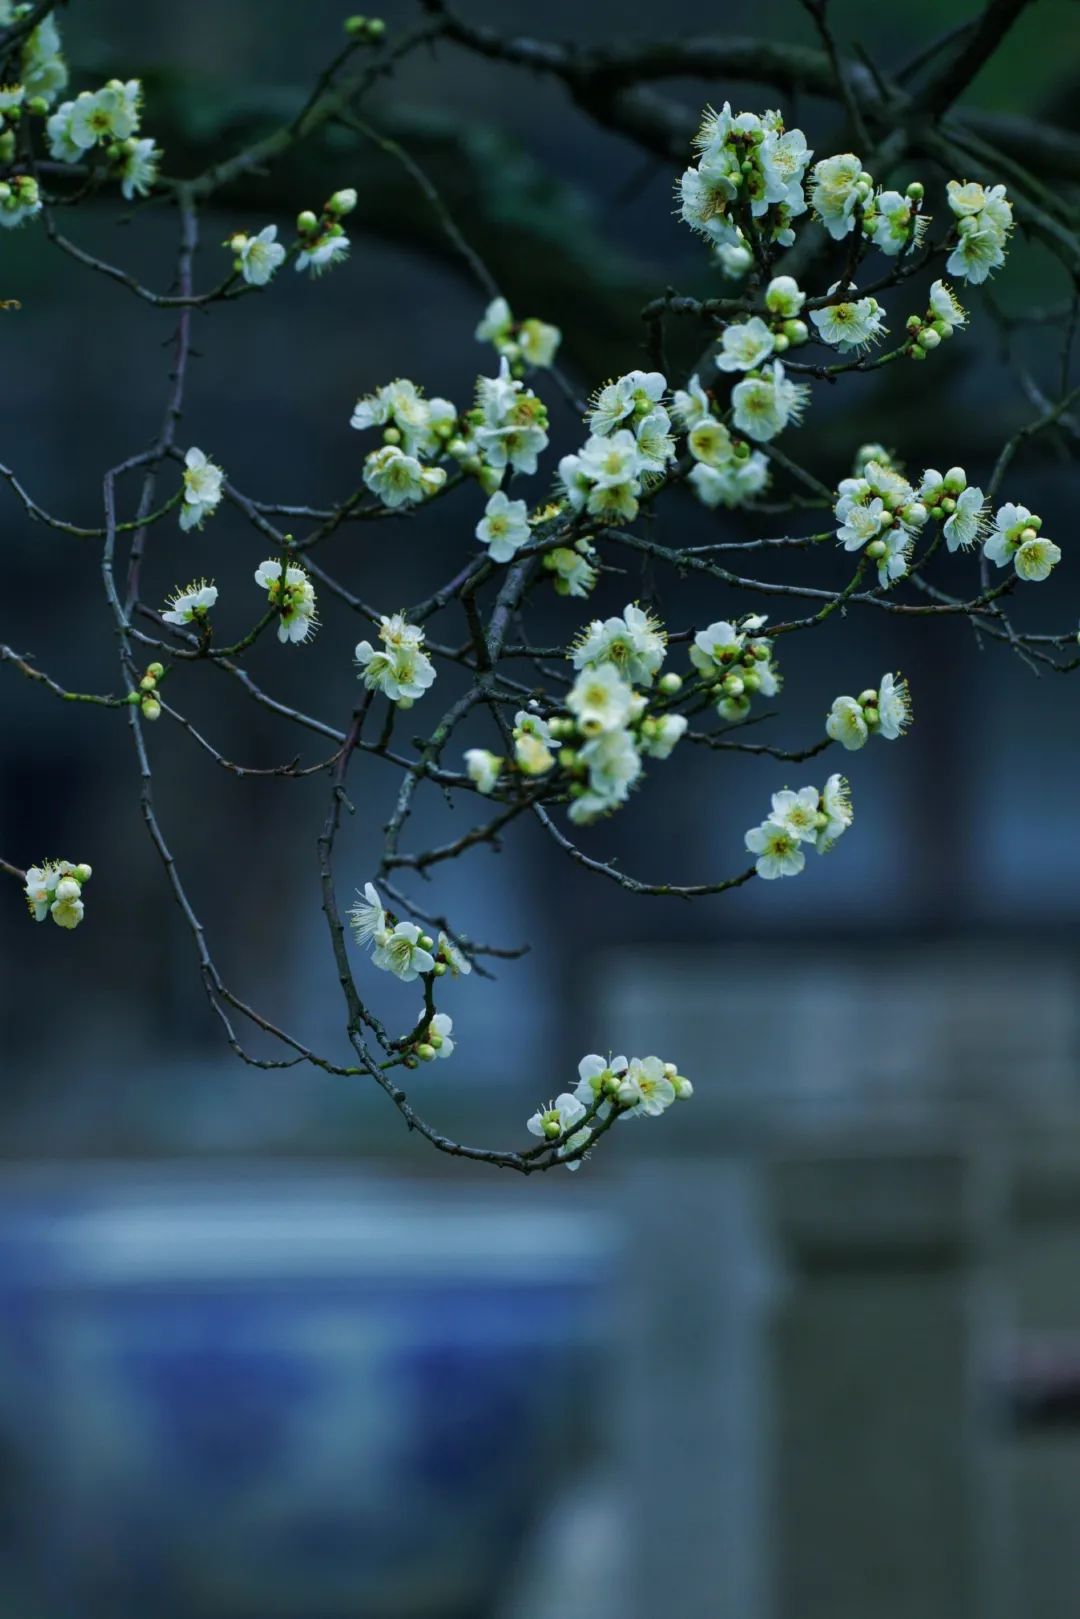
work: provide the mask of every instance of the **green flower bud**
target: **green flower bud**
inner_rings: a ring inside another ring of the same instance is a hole
[[[421,1061],[428,1062],[434,1060],[436,1056],[436,1052],[433,1046],[429,1043],[420,1043],[416,1048],[416,1055]]]
[[[917,202],[923,199],[925,192],[925,188],[921,182],[915,181],[909,184],[906,189],[906,196],[911,200]]]
[[[447,971],[447,964],[441,961],[436,961],[433,971],[434,975],[439,977],[444,976]]]
[[[879,713],[878,709],[875,705],[871,705],[864,708],[864,717],[867,724],[871,729],[875,728],[879,722]]]
[[[157,681],[151,674],[147,673],[140,681],[140,690],[147,692],[153,691],[156,687]]]
[[[967,486],[966,470],[962,467],[954,466],[947,471],[943,479],[943,488],[952,495],[957,495],[963,492]]]
[[[390,445],[400,445],[402,437],[400,430],[394,425],[388,425],[383,429],[382,438],[384,443]]]
[[[309,235],[318,229],[318,217],[310,210],[304,210],[297,217],[296,223],[298,232],[302,235]]]
[[[49,103],[44,97],[36,96],[29,99],[26,104],[27,109],[33,116],[44,117],[49,113]]]
[[[417,942],[420,948],[429,951],[434,950],[434,939],[430,936],[426,934],[421,934]]]
[[[932,327],[923,330],[920,341],[924,349],[931,350],[935,349],[941,343],[941,335]]]
[[[782,331],[774,336],[774,350],[778,353],[784,353],[790,346],[790,340]]]
[[[89,881],[92,875],[92,867],[86,863],[81,863],[76,866],[74,874],[80,884],[84,884]]]
[[[887,548],[884,542],[877,538],[866,546],[866,556],[875,561],[883,558],[886,554]]]
[[[807,324],[800,319],[791,319],[784,322],[781,330],[791,345],[797,346],[806,342],[809,337],[809,330]]]
[[[951,497],[946,497],[940,502],[941,508],[947,516],[951,516],[956,511],[956,501]]]
[[[676,672],[669,672],[661,676],[658,685],[658,690],[665,696],[674,696],[678,694],[683,684],[682,678]]]
[[[918,344],[913,344],[908,351],[910,358],[917,361],[921,361],[927,359],[927,351]]]
[[[146,673],[151,676],[156,680],[160,680],[164,676],[165,670],[163,665],[159,662],[153,662],[148,665]]]
[[[141,703],[142,716],[148,721],[156,721],[161,715],[161,706],[157,699],[149,696],[144,696]]]
[[[857,700],[861,706],[865,707],[876,705],[878,700],[878,694],[877,690],[868,688],[863,690],[859,695]]]
[[[556,1117],[543,1120],[542,1127],[544,1135],[547,1139],[554,1139],[558,1137],[562,1134],[562,1125]]]
[[[357,206],[357,191],[352,188],[345,188],[335,192],[328,201],[325,206],[326,213],[340,219],[352,211]]]
[[[745,682],[739,675],[730,674],[722,681],[722,688],[726,695],[735,698],[742,696],[745,688]]]

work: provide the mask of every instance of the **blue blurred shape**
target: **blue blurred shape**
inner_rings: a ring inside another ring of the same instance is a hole
[[[482,1615],[588,1418],[574,1400],[597,1344],[611,1254],[578,1205],[524,1206],[453,1183],[417,1187],[368,1174],[261,1166],[257,1171],[154,1168],[11,1172],[0,1181],[0,1579],[18,1619],[430,1619]]]

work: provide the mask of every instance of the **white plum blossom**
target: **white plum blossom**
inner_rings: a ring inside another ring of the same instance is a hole
[[[282,561],[268,558],[261,563],[254,576],[255,582],[267,591],[269,604],[277,609],[278,617],[277,635],[281,642],[297,644],[311,639],[318,627],[317,607],[314,587],[306,570],[295,564],[286,564],[284,570],[284,585],[282,581]]]
[[[672,413],[679,424],[685,431],[689,431],[710,416],[711,407],[710,396],[701,383],[699,375],[695,372],[691,377],[685,390],[676,390],[673,397]]]
[[[799,287],[797,282],[791,275],[781,275],[771,279],[765,291],[764,300],[767,308],[774,314],[787,319],[794,319],[799,316],[807,296]]]
[[[38,184],[34,176],[17,174],[0,180],[0,228],[17,228],[41,212],[42,204]]]
[[[641,757],[630,731],[614,727],[595,736],[580,749],[580,757],[588,770],[588,790],[572,799],[568,814],[575,823],[584,824],[610,811],[627,799],[631,787],[641,773]]]
[[[151,137],[131,138],[122,143],[117,161],[116,173],[121,183],[121,192],[126,200],[131,201],[136,197],[146,197],[157,181],[159,165],[163,154]]]
[[[954,551],[958,548],[965,548],[976,542],[982,535],[986,526],[984,516],[985,498],[981,489],[969,485],[956,497],[955,509],[943,524],[943,531],[948,550]]]
[[[664,406],[656,406],[653,410],[636,422],[635,434],[638,456],[638,471],[642,474],[661,474],[676,455],[675,442],[671,432],[671,418]]]
[[[515,763],[520,771],[527,776],[537,776],[545,774],[554,767],[555,759],[550,748],[552,737],[549,723],[538,715],[522,710],[516,714],[513,730]]]
[[[947,283],[940,279],[933,281],[930,289],[929,308],[933,317],[947,326],[950,332],[965,325],[968,317],[966,312]]]
[[[689,723],[685,715],[671,713],[648,717],[642,723],[639,742],[642,753],[661,760],[667,759],[685,732]]]
[[[795,875],[804,870],[805,856],[800,846],[800,839],[784,827],[773,821],[767,820],[759,826],[750,829],[745,836],[745,845],[750,852],[756,854],[755,870],[758,876],[768,880]]]
[[[599,391],[587,416],[593,435],[602,437],[613,433],[623,425],[632,427],[635,421],[649,415],[662,400],[668,386],[663,373],[634,370],[607,384]]]
[[[415,456],[405,453],[399,446],[388,444],[372,452],[365,458],[363,478],[366,485],[388,508],[395,509],[419,503],[439,490],[446,481],[446,472],[442,467],[424,466]]]
[[[811,172],[813,183],[810,196],[811,207],[832,238],[839,240],[848,235],[856,226],[856,207],[866,202],[872,191],[860,159],[855,154],[845,153],[822,160],[815,164]]]
[[[212,515],[222,499],[224,474],[221,468],[209,460],[201,449],[192,446],[184,457],[185,469],[183,476],[183,500],[179,519],[181,528],[186,531],[201,527],[207,516]]]
[[[864,297],[851,302],[831,303],[810,312],[810,320],[816,327],[821,340],[844,351],[861,351],[880,339],[888,329],[884,325],[884,310],[873,297]]]
[[[423,649],[424,631],[408,623],[401,614],[382,617],[379,632],[385,648],[377,650],[367,639],[358,643],[355,649],[355,657],[364,683],[369,689],[380,691],[400,708],[408,708],[434,684],[436,673],[433,665]]]
[[[436,948],[437,961],[443,964],[452,977],[467,976],[472,973],[472,965],[468,958],[448,936],[445,932],[439,931]]]
[[[495,788],[504,760],[485,749],[473,748],[466,751],[464,755],[467,775],[482,794],[490,794]]]
[[[853,823],[853,812],[850,799],[849,785],[845,777],[835,772],[827,780],[821,794],[819,817],[824,817],[824,825],[820,826],[816,841],[816,851],[820,854],[829,852],[837,840]]]
[[[545,1141],[557,1139],[569,1132],[585,1117],[586,1107],[571,1093],[563,1092],[545,1108],[538,1109],[527,1122],[529,1132]]]
[[[791,382],[786,376],[782,362],[775,360],[770,370],[743,378],[732,391],[733,420],[736,428],[758,442],[766,442],[777,436],[791,422],[799,422],[809,395],[808,386]]]
[[[430,1020],[424,1031],[418,1051],[419,1055],[445,1060],[452,1056],[457,1044],[452,1038],[453,1019],[446,1013],[436,1013]]]
[[[412,982],[422,974],[433,973],[435,966],[434,956],[430,953],[433,942],[415,922],[400,921],[391,929],[386,929],[376,941],[371,960],[375,966],[391,973],[403,982]]]
[[[491,495],[485,508],[485,513],[475,529],[475,537],[488,548],[488,554],[493,561],[503,563],[510,561],[516,553],[530,538],[527,503],[523,500],[511,501],[501,488]]]
[[[826,721],[826,733],[832,740],[838,742],[848,751],[857,751],[865,745],[869,737],[869,729],[862,706],[852,696],[845,695],[835,698]]]
[[[587,1108],[596,1106],[598,1118],[607,1117],[610,1110],[610,1100],[617,1095],[619,1086],[628,1069],[628,1063],[625,1056],[620,1055],[604,1057],[598,1054],[588,1054],[581,1059],[578,1065],[579,1082],[573,1095]]]
[[[536,369],[548,368],[553,364],[562,336],[559,328],[535,318],[516,323],[507,300],[500,296],[490,302],[474,334],[478,341],[492,343],[499,354],[512,362],[522,360],[528,365]]]
[[[349,910],[349,920],[358,943],[364,946],[377,944],[389,930],[386,913],[373,883],[367,881],[362,894]]]
[[[1005,567],[1012,560],[1017,576],[1026,581],[1043,582],[1061,557],[1060,548],[1053,542],[1040,536],[1041,520],[1022,505],[1006,502],[995,514],[993,529],[983,546],[983,554],[998,567]]]
[[[286,257],[286,249],[277,239],[277,224],[269,224],[254,236],[239,233],[233,236],[228,244],[236,255],[237,266],[244,281],[249,285],[262,286],[269,282]]]
[[[722,335],[721,346],[715,357],[715,362],[718,369],[725,372],[752,371],[765,362],[774,350],[774,335],[759,316],[753,316],[748,321],[727,326]]]
[[[24,891],[29,911],[34,920],[41,922],[48,916],[59,926],[70,931],[80,924],[84,916],[83,886],[90,880],[92,869],[87,863],[76,864],[63,860],[45,862],[40,866],[32,866],[26,871]]]
[[[770,479],[769,459],[760,451],[754,451],[746,458],[733,460],[721,468],[716,468],[700,463],[692,468],[687,479],[701,503],[712,508],[722,505],[731,508],[743,505],[767,489]]]
[[[591,435],[578,454],[565,456],[560,460],[558,474],[573,511],[586,511],[607,521],[617,520],[632,521],[638,511],[638,497],[641,491],[640,473],[642,469],[641,453],[634,433],[625,427],[607,435]]]
[[[574,597],[588,597],[595,585],[599,574],[594,564],[595,553],[589,541],[584,537],[575,542],[573,547],[557,547],[544,554],[544,567],[555,575],[554,584],[557,593]]]
[[[929,217],[919,212],[913,198],[894,190],[887,190],[879,193],[873,205],[873,218],[869,233],[874,245],[887,256],[897,256],[914,250],[923,240],[929,223]]]
[[[548,445],[546,406],[532,390],[526,389],[521,381],[511,378],[508,362],[504,355],[498,377],[493,379],[479,378],[476,404],[482,418],[474,430],[475,444],[493,470],[502,472],[508,468],[527,475],[536,473],[539,456]]]
[[[656,1117],[663,1113],[676,1099],[676,1091],[667,1067],[656,1055],[644,1058],[632,1058],[618,1088],[617,1098],[629,1117],[637,1116]]]
[[[818,829],[817,822],[819,795],[816,788],[808,786],[797,790],[785,789],[772,795],[769,821],[782,827],[800,841],[815,841]]]
[[[203,580],[176,591],[169,599],[169,607],[161,614],[163,621],[176,625],[182,625],[205,620],[207,612],[214,606],[218,598],[218,591],[215,585]]]
[[[567,706],[576,719],[579,729],[584,735],[592,737],[622,728],[630,718],[634,695],[632,688],[623,679],[615,666],[610,663],[603,663],[595,667],[584,667],[567,696]]]
[[[317,235],[306,237],[294,265],[298,272],[310,271],[313,277],[318,277],[348,255],[351,245],[348,237],[339,223],[335,221],[324,225]]]
[[[661,622],[636,604],[628,604],[621,617],[612,617],[606,620],[594,619],[581,633],[570,652],[573,665],[578,670],[603,664],[612,664],[624,679],[633,685],[650,686],[661,667],[666,653],[667,635]]]
[[[905,731],[912,718],[912,712],[908,682],[887,672],[881,677],[877,705],[879,734],[887,740],[897,740]]]
[[[735,457],[735,451],[731,436],[726,426],[712,415],[707,415],[697,422],[690,431],[687,438],[687,448],[696,462],[716,470],[729,465]]]

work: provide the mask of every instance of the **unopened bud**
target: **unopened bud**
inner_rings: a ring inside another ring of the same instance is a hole
[[[416,1048],[416,1056],[422,1061],[427,1062],[435,1059],[436,1052],[431,1043],[420,1043]]]
[[[296,223],[298,232],[302,235],[309,235],[318,229],[318,217],[310,210],[304,210],[297,217]]]
[[[676,672],[668,672],[661,677],[658,684],[659,691],[666,696],[673,696],[678,694],[683,684],[682,678]]]

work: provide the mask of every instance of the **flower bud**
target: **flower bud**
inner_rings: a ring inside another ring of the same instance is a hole
[[[857,700],[861,706],[876,705],[878,698],[878,694],[877,689],[863,689]]]
[[[165,670],[163,665],[159,662],[155,661],[148,665],[146,673],[155,680],[159,680],[164,676]]]
[[[55,893],[56,899],[62,901],[71,901],[79,898],[81,891],[79,883],[72,877],[68,876],[60,879],[56,886]]]
[[[906,196],[911,200],[917,202],[923,199],[925,192],[925,188],[921,182],[915,181],[910,183],[906,189]]]
[[[421,1061],[428,1062],[434,1060],[436,1056],[436,1052],[433,1046],[429,1043],[425,1042],[420,1044],[416,1047],[416,1055]]]
[[[727,696],[736,698],[742,696],[745,688],[745,684],[742,678],[735,674],[728,674],[722,682],[723,690]]]
[[[962,492],[967,486],[966,470],[959,466],[953,466],[946,473],[943,480],[944,487],[951,494],[956,495]]]
[[[783,353],[791,346],[789,337],[782,331],[774,336],[774,350],[778,353]]]
[[[792,346],[796,346],[806,342],[809,337],[809,329],[805,322],[800,319],[790,319],[783,323],[782,332]]]
[[[353,188],[345,188],[337,191],[331,196],[325,206],[326,213],[340,219],[352,211],[357,205],[357,191]]]
[[[674,696],[678,694],[683,684],[682,678],[676,672],[669,672],[661,676],[657,687],[663,696]]]
[[[444,976],[447,971],[447,966],[445,962],[441,961],[436,961],[433,971],[434,975],[439,977]]]
[[[382,438],[384,443],[390,445],[400,445],[402,436],[400,430],[394,425],[388,425],[383,429]]]
[[[923,347],[928,350],[932,350],[939,346],[941,341],[941,335],[931,326],[923,331],[920,340]]]
[[[879,560],[886,555],[887,548],[884,542],[877,538],[866,546],[866,556],[873,560]]]
[[[757,692],[760,688],[760,677],[756,672],[748,671],[742,678],[742,683],[745,690],[752,693]]]
[[[879,722],[879,710],[875,705],[871,705],[864,708],[864,717],[867,724],[871,729],[875,728]]]
[[[542,1123],[543,1134],[548,1139],[555,1139],[562,1134],[562,1125],[557,1118],[545,1118]]]
[[[304,210],[297,217],[296,223],[298,232],[302,235],[309,235],[318,229],[318,218],[311,210]]]
[[[26,104],[27,110],[35,116],[43,117],[48,114],[50,105],[46,98],[40,96],[30,97]]]
[[[148,696],[142,699],[141,710],[144,719],[148,721],[155,721],[160,718],[161,706],[156,698]]]
[[[75,869],[75,875],[81,885],[89,881],[92,875],[92,867],[87,863],[83,862],[78,864]]]
[[[147,692],[155,690],[157,682],[153,676],[148,673],[140,680],[140,690]]]
[[[426,934],[421,934],[418,940],[419,947],[427,951],[433,950],[434,946],[434,941],[432,937]]]

